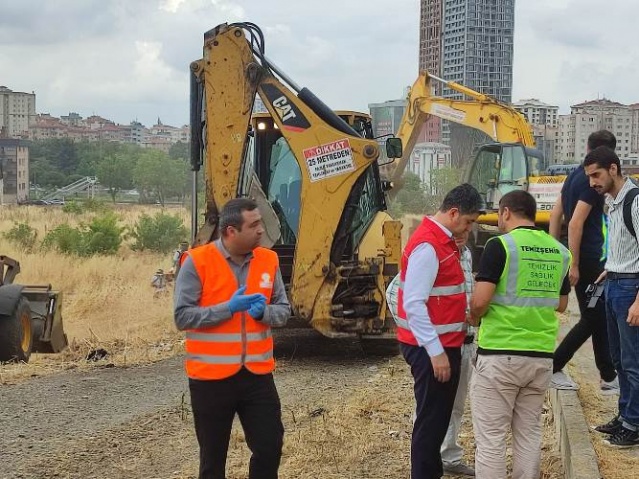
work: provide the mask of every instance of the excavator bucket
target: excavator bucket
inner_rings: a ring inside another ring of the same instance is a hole
[[[61,351],[67,347],[68,343],[67,337],[64,332],[61,311],[62,293],[58,291],[52,290],[51,285],[26,285],[22,290],[22,294],[29,302],[31,311],[33,334],[33,352],[48,353],[56,353]]]

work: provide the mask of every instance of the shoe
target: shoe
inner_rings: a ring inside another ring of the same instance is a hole
[[[443,470],[445,474],[452,475],[463,475],[473,477],[475,477],[475,469],[467,465],[462,462],[459,463],[451,464],[443,464]]]
[[[622,422],[617,414],[612,420],[607,423],[593,428],[595,431],[603,434],[614,435],[623,429]]]
[[[551,379],[550,388],[561,390],[579,390],[579,385],[572,380],[567,374],[562,371],[558,371],[553,374]]]
[[[622,448],[626,448],[639,446],[639,431],[627,429],[626,427],[621,426],[620,430],[603,442],[612,447]]]
[[[616,376],[613,380],[608,382],[601,380],[600,391],[601,389],[601,395],[607,396],[610,395],[618,395],[620,391],[619,386],[618,378]]]

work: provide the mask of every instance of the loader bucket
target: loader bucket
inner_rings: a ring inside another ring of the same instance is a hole
[[[67,337],[63,329],[61,310],[62,293],[57,291],[52,290],[51,285],[26,285],[22,290],[22,295],[28,299],[31,310],[33,334],[33,352],[48,353],[58,353],[67,347],[68,343]]]

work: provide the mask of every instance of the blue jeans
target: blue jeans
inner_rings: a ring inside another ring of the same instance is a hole
[[[639,279],[615,279],[606,281],[605,292],[605,299],[608,322],[608,335],[612,360],[618,375],[620,387],[619,408],[620,415],[624,422],[635,428],[639,427],[639,327],[631,326],[626,322],[629,309],[636,299],[639,288]]]

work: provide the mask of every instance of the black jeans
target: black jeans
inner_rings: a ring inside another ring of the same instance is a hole
[[[414,391],[416,402],[416,418],[413,428],[411,447],[411,479],[440,479],[443,475],[443,467],[441,458],[440,449],[446,434],[450,420],[459,381],[461,364],[461,348],[445,348],[451,367],[451,379],[447,382],[441,383],[434,377],[432,364],[425,348],[400,343],[401,351],[406,361],[410,365],[412,374],[414,378]]]
[[[579,267],[580,278],[574,289],[579,305],[581,317],[579,321],[568,333],[554,352],[553,373],[562,370],[576,352],[591,335],[595,361],[601,377],[605,381],[612,381],[617,375],[612,361],[608,339],[606,312],[604,298],[600,299],[594,308],[587,308],[588,298],[585,290],[588,285],[594,282],[603,270],[603,263],[596,260],[581,259]]]
[[[199,479],[225,479],[225,469],[227,454],[234,416],[237,412],[243,428],[247,444],[252,453],[249,469],[249,479],[277,479],[281,456],[284,431],[281,418],[281,405],[272,374],[255,375],[244,368],[235,375],[222,380],[203,381],[190,379],[189,384],[196,433],[200,449],[200,468]]]

